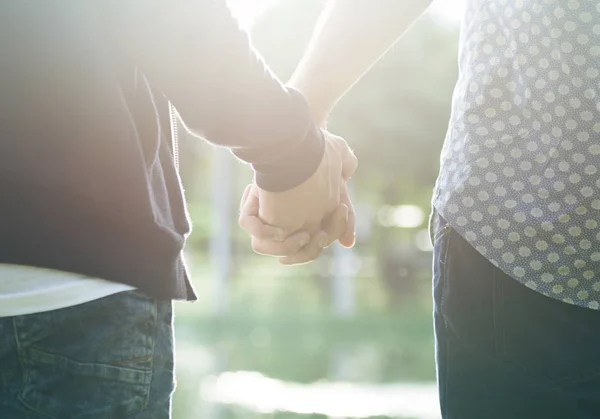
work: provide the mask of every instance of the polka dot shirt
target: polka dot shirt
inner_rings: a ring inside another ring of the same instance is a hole
[[[600,307],[600,2],[586,0],[467,0],[467,10],[462,24],[459,60],[459,78],[454,92],[451,119],[441,158],[441,168],[432,203],[449,223],[488,260],[524,285],[545,295],[565,302],[594,309]]]

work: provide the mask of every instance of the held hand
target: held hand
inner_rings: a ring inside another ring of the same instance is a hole
[[[324,219],[333,213],[340,203],[345,181],[356,170],[357,160],[345,141],[342,138],[324,131],[325,147],[323,158],[315,173],[303,183],[289,190],[281,192],[270,192],[258,188],[259,202],[259,217],[268,224],[284,228],[289,234],[303,229],[315,234]]]
[[[340,204],[335,212],[322,223],[323,229],[312,236],[306,231],[301,231],[286,237],[286,230],[265,223],[258,217],[259,209],[258,193],[255,185],[248,185],[244,193],[240,206],[239,226],[251,235],[251,246],[256,253],[271,256],[278,256],[280,263],[288,265],[306,263],[316,259],[324,248],[332,244],[337,237],[341,237],[348,234],[352,241],[345,247],[349,247],[353,244],[354,238],[353,217],[349,217],[347,204]]]
[[[303,247],[310,242],[311,237],[309,233],[303,231],[289,235],[284,229],[264,223],[259,217],[259,203],[258,190],[256,186],[252,184],[247,186],[241,200],[240,207],[239,224],[241,228],[251,235],[251,245],[254,252],[265,255],[274,256],[286,256],[295,254]]]
[[[313,176],[302,184],[288,191],[276,193],[261,190],[255,185],[250,185],[246,190],[240,206],[240,226],[252,236],[252,247],[258,253],[280,257],[280,263],[291,264],[305,263],[315,259],[323,249],[339,239],[340,243],[348,248],[354,244],[355,215],[347,190],[347,181],[357,168],[356,158],[344,140],[325,131],[325,153],[321,164]]]
[[[313,236],[308,245],[304,246],[295,254],[285,257],[279,257],[280,263],[287,265],[306,263],[311,261],[317,258],[325,247],[329,247],[337,239],[342,246],[349,248],[355,244],[355,233],[356,219],[354,209],[348,191],[347,180],[350,178],[345,176],[346,182],[344,182],[340,199],[340,204],[334,213],[322,221],[320,234]]]

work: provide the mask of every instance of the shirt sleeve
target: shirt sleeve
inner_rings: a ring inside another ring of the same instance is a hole
[[[230,148],[237,157],[251,164],[255,170],[257,183],[262,188],[273,191],[290,189],[306,180],[315,172],[323,157],[324,143],[322,132],[312,121],[306,100],[299,92],[283,85],[271,71],[251,44],[248,34],[240,28],[224,0],[98,0],[102,8],[110,17],[111,31],[124,51],[131,56],[152,85],[166,96],[177,109],[188,128],[214,144]]]

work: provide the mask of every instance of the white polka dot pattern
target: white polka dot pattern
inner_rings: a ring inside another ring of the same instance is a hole
[[[440,175],[437,181],[433,204],[455,229],[481,253],[502,270],[531,289],[561,301],[594,309],[600,308],[600,152],[600,2],[582,0],[467,0],[467,8],[461,31],[459,77],[454,93],[450,125],[442,153]]]

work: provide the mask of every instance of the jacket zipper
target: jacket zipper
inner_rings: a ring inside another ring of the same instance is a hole
[[[173,154],[175,167],[179,172],[179,150],[178,127],[178,119],[177,112],[173,105],[169,101],[169,108],[171,127],[171,133]]]

